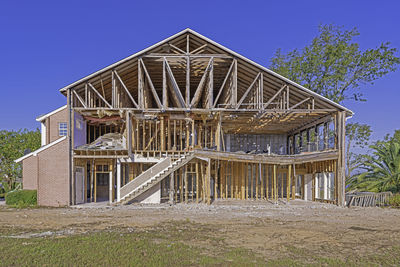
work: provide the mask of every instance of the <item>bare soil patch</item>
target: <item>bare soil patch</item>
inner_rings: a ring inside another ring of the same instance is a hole
[[[224,246],[247,249],[268,259],[273,259],[285,257],[298,260],[306,263],[315,256],[339,259],[345,262],[348,258],[355,259],[370,257],[390,257],[394,261],[385,262],[389,265],[396,265],[397,258],[393,258],[392,254],[400,252],[400,210],[385,208],[343,208],[328,204],[306,202],[298,200],[276,205],[265,201],[232,201],[220,200],[211,205],[201,204],[179,204],[171,206],[167,204],[153,205],[134,205],[118,207],[91,205],[75,208],[45,208],[17,210],[0,205],[0,236],[5,237],[27,238],[31,237],[64,236],[94,232],[114,230],[170,234],[171,238],[192,246],[197,246],[201,248]]]

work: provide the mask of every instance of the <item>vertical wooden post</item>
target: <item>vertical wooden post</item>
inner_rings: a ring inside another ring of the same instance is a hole
[[[183,189],[184,191],[183,178],[183,169],[181,168],[179,172],[180,186],[179,193],[180,191],[180,201],[182,204],[184,200],[183,197],[184,199],[184,194]]]
[[[121,162],[118,158],[116,161],[117,167],[116,169],[117,173],[117,178],[116,176],[117,182],[117,192],[116,190],[117,196],[117,202],[121,201],[120,200],[120,196],[121,182]]]
[[[292,173],[293,173],[291,178],[292,182],[292,200],[295,200],[295,185],[296,173],[295,164],[293,164],[293,169]],[[304,179],[303,180],[304,182]]]
[[[199,199],[200,188],[199,183],[199,164],[197,161],[195,166],[196,172],[196,203],[198,203]]]
[[[274,163],[273,168],[273,176],[274,192],[274,199],[276,203],[278,198],[277,185],[277,177],[276,175],[277,167]]]
[[[340,111],[337,115],[337,120],[338,126],[337,124],[338,134],[337,132],[338,138],[338,148],[339,154],[337,164],[337,176],[338,176],[337,180],[338,196],[337,203],[340,207],[345,205],[345,122],[346,116],[344,111]]]
[[[228,167],[228,162],[226,161],[224,161],[224,174],[225,190],[225,197],[228,198],[228,183],[227,179]]]
[[[97,200],[97,175],[96,171],[97,171],[96,169],[95,160],[93,160],[94,176],[94,201],[96,204]]]
[[[169,202],[170,204],[174,204],[174,188],[175,190],[174,181],[174,173],[173,171],[170,175],[170,185],[169,198]]]
[[[206,169],[206,173],[207,195],[207,204],[210,205],[211,203],[211,159],[209,159]]]
[[[290,199],[290,195],[291,181],[290,183],[291,179],[291,165],[288,166],[287,181],[287,199],[288,203]]]
[[[264,165],[260,163],[259,164],[260,175],[261,183],[261,199],[264,199],[265,195],[264,194],[264,177],[265,179],[264,173],[265,169],[264,171]]]
[[[269,168],[270,170],[269,165],[266,164],[265,166],[266,178],[266,198],[268,201],[269,197]]]
[[[187,165],[185,165],[183,169],[184,175],[184,184],[185,200],[186,205],[188,202],[188,180],[187,169]]]
[[[166,59],[164,56],[163,61],[163,80],[162,95],[163,107],[165,110],[168,106],[167,86],[166,73]]]
[[[174,171],[174,178],[175,180],[174,185],[175,203],[179,202],[178,201],[178,190],[179,186],[178,181],[178,172],[180,171],[176,171],[175,173]]]
[[[169,152],[171,149],[171,130],[170,123],[170,119],[168,116],[167,121],[167,148],[166,148]]]
[[[160,121],[160,139],[161,139],[160,141],[161,151],[165,151],[166,150],[165,143],[165,129],[164,120],[164,116],[161,116]]]
[[[113,174],[111,165],[110,163],[109,179],[109,203],[111,204],[113,201]]]
[[[191,144],[193,149],[194,149],[196,141],[195,143],[195,121],[193,118],[192,122],[191,137]]]
[[[190,58],[188,55],[186,58],[186,94],[185,92],[186,107],[189,107],[190,103]]]
[[[250,178],[251,186],[251,194],[250,196],[252,197],[250,197],[253,201],[254,193],[254,164],[252,163],[250,164],[251,168],[251,180]]]

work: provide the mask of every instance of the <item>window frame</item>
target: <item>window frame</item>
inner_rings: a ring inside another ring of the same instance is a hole
[[[65,136],[69,135],[68,134],[68,127],[66,122],[59,122],[58,125],[58,134],[60,137]]]

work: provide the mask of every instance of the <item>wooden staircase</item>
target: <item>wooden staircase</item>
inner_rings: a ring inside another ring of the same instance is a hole
[[[151,188],[156,185],[173,172],[177,170],[185,165],[194,158],[194,153],[187,153],[174,162],[171,163],[170,157],[167,157],[156,164],[125,185],[121,187],[120,191],[121,199],[114,204],[128,204],[132,202],[139,196]]]

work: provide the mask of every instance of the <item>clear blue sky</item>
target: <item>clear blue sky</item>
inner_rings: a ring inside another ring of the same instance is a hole
[[[204,1],[99,1],[15,1],[1,0],[0,8],[0,129],[15,129],[24,128],[33,129],[39,126],[35,119],[38,115],[48,112],[65,104],[67,100],[57,91],[68,84],[112,63],[147,47],[188,27],[265,66],[269,66],[269,60],[276,49],[281,48],[284,52],[305,46],[316,35],[319,24],[332,23],[350,28],[357,27],[361,34],[357,39],[363,49],[374,47],[384,41],[390,41],[394,47],[400,48],[400,1]],[[364,86],[363,90],[368,101],[364,103],[348,102],[344,104],[356,113],[352,120],[372,125],[375,139],[400,128],[400,70],[379,80],[372,86]]]

